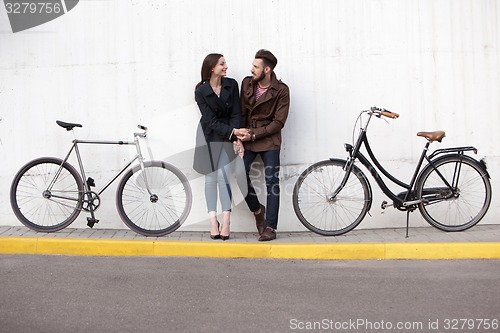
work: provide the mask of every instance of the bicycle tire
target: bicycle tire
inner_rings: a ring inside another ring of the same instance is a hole
[[[444,231],[462,231],[470,228],[477,224],[484,216],[488,210],[491,200],[492,191],[488,175],[484,167],[474,159],[468,156],[452,155],[446,155],[432,161],[434,168],[429,164],[422,171],[417,182],[417,197],[427,200],[419,204],[419,210],[426,221],[433,226]],[[451,185],[455,168],[461,160],[461,165],[459,178],[458,191],[454,196],[437,172],[436,168],[447,180]]]
[[[141,168],[137,166],[128,171],[123,177],[118,186],[116,198],[117,210],[124,223],[132,230],[142,235],[157,237],[166,235],[178,229],[186,219],[190,211],[192,203],[192,194],[190,185],[185,175],[174,166],[162,161],[149,161],[144,164],[144,169],[149,188],[154,193],[150,194],[147,190]],[[152,196],[156,196],[157,202]]]
[[[21,168],[15,176],[11,184],[10,195],[11,206],[16,217],[27,227],[38,232],[53,232],[61,230],[71,224],[78,216],[81,211],[83,198],[84,186],[82,179],[74,167],[60,159],[49,157],[42,157],[29,162]],[[59,169],[61,170],[50,190],[48,187]]]
[[[372,199],[371,188],[366,177],[358,167],[353,164],[351,174],[346,184],[333,201],[328,199],[339,186],[345,175],[345,160],[332,159],[315,163],[309,167],[299,176],[294,187],[292,199],[296,216],[307,229],[324,236],[337,236],[353,230],[363,219],[370,208]]]

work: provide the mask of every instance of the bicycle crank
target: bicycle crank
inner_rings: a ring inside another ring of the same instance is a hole
[[[84,200],[82,209],[88,212],[92,211],[92,212],[98,209],[100,205],[100,198],[98,194],[96,192],[90,191],[91,192],[86,192],[85,195],[89,198]]]

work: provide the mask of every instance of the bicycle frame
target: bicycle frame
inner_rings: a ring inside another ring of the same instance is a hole
[[[414,210],[417,204],[423,202],[423,198],[414,198],[414,189],[419,174],[425,159],[429,165],[435,169],[437,173],[451,191],[452,195],[458,182],[460,173],[460,165],[458,165],[455,173],[456,177],[453,178],[452,184],[449,184],[445,178],[434,166],[432,160],[436,155],[455,152],[463,156],[465,151],[472,151],[477,152],[477,149],[473,147],[457,147],[437,150],[429,156],[427,154],[431,141],[428,140],[419,158],[411,179],[408,184],[391,175],[381,164],[375,156],[369,144],[367,134],[367,128],[374,113],[369,111],[369,117],[365,127],[360,129],[360,134],[354,147],[349,144],[345,144],[346,151],[350,154],[345,167],[347,173],[341,184],[332,196],[333,199],[341,190],[347,182],[349,175],[352,171],[352,166],[357,159],[368,169],[378,185],[384,193],[393,201],[396,208],[405,210],[409,208]],[[397,195],[389,189],[380,175],[379,171],[393,183],[407,190]],[[360,150],[363,145],[368,153],[369,159],[362,154]],[[373,163],[370,162],[370,158]]]
[[[99,190],[96,193],[100,195],[126,170],[138,159],[143,169],[143,160],[139,144],[137,138],[133,142],[125,141],[109,141],[87,140],[74,140],[71,148],[64,161],[68,160],[73,150],[74,150],[77,158],[80,169],[80,172],[85,183],[87,190],[90,191],[90,184],[84,179],[87,179],[83,163],[79,149],[78,144],[88,144],[111,145],[136,145],[137,152],[135,156],[117,173]]]
[[[58,178],[62,169],[63,164],[67,163],[74,150],[76,156],[85,190],[83,194],[90,196],[87,200],[83,198],[83,202],[87,201],[91,203],[93,199],[91,195],[91,186],[95,186],[92,178],[87,178],[80,151],[78,145],[83,144],[112,145],[134,145],[136,149],[136,153],[134,157],[119,171],[100,189],[95,193],[99,196],[138,159],[141,170],[144,170],[144,161],[138,137],[146,137],[146,133],[134,133],[134,141],[122,141],[94,140],[82,140],[76,139],[72,131],[73,137],[72,145],[66,156],[63,160],[54,178],[49,185],[47,190],[50,191]],[[142,172],[148,193],[152,195],[146,174],[147,173]],[[92,219],[94,219],[94,210],[90,204],[89,206]],[[76,201],[79,199],[65,198],[71,200]],[[146,130],[145,126],[139,128]]]

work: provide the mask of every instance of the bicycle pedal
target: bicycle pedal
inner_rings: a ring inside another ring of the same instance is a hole
[[[95,182],[93,178],[89,177],[87,180],[87,185],[90,187],[95,187]]]
[[[88,223],[87,221],[87,226],[90,226],[88,227],[93,228],[94,225],[100,221],[94,218],[88,217],[87,219]]]
[[[388,207],[393,206],[393,204],[389,204],[388,202],[384,200],[381,205],[381,209],[386,209]]]

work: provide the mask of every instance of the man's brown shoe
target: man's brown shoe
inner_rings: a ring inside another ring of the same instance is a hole
[[[260,236],[263,233],[266,225],[265,216],[265,208],[261,203],[260,206],[260,213],[258,214],[254,214],[255,217],[257,230]]]
[[[275,230],[269,227],[267,227],[262,234],[258,240],[261,241],[270,241],[276,239],[276,234]]]

